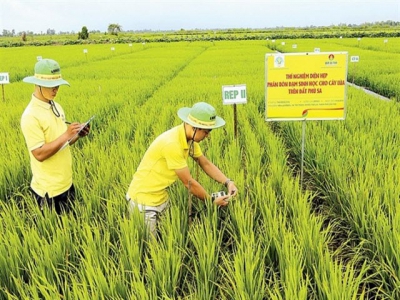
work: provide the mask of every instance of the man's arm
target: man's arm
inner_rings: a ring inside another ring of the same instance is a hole
[[[188,167],[186,167],[175,171],[178,177],[189,191],[189,193],[191,193],[198,198],[204,201],[210,198],[210,196],[207,192],[191,175]],[[224,206],[228,204],[228,202],[224,200],[226,199],[230,196],[226,195],[228,196],[222,196],[214,200],[215,205]]]
[[[203,170],[209,177],[222,184],[228,183],[226,187],[228,188],[228,195],[231,196],[235,196],[237,193],[237,189],[233,181],[230,181],[228,177],[216,166],[203,155],[197,158],[194,158],[195,160]]]
[[[60,148],[71,138],[80,130],[81,126],[79,123],[72,123],[72,124],[68,126],[67,131],[60,136],[55,140],[51,142],[47,143],[46,143],[40,147],[33,150],[31,152],[36,159],[41,162],[49,158],[59,151]]]
[[[175,171],[178,177],[189,191],[191,193],[201,200],[205,200],[210,197],[206,190],[200,185],[200,183],[195,180],[191,175],[188,167],[186,167]]]

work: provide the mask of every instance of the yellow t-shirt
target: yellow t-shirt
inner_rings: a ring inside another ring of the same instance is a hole
[[[166,189],[179,178],[174,171],[187,167],[187,160],[189,153],[189,146],[187,142],[184,125],[182,124],[163,133],[154,140],[146,152],[134,175],[128,190],[128,194],[132,200],[140,204],[150,206],[157,206],[162,204],[168,200],[168,195]],[[200,157],[202,154],[199,144],[194,142],[194,157]]]
[[[65,115],[61,106],[57,103],[55,103],[57,109],[61,117],[56,117],[51,108],[50,104],[40,100],[32,95],[31,101],[26,108],[21,118],[21,127],[29,152],[32,174],[31,188],[39,195],[43,197],[46,193],[51,197],[57,196],[70,188],[72,184],[72,160],[69,145],[41,163],[32,155],[31,151],[40,147],[47,143],[51,142],[60,136],[67,130],[67,126],[65,122]]]

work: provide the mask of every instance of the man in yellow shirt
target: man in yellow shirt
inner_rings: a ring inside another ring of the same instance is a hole
[[[185,107],[178,110],[178,115],[183,123],[163,133],[154,140],[147,150],[134,175],[125,198],[129,201],[128,207],[131,214],[136,207],[145,215],[146,224],[151,233],[155,235],[158,215],[167,208],[169,198],[166,189],[179,178],[191,194],[202,200],[210,199],[210,196],[200,183],[193,178],[188,167],[187,160],[189,156],[193,158],[207,175],[225,186],[228,190],[228,195],[219,197],[213,200],[216,205],[223,206],[228,205],[228,198],[237,194],[237,189],[233,181],[223,174],[221,170],[205,157],[202,152],[199,143],[210,134],[211,130],[221,127],[225,124],[224,120],[216,115],[215,108],[204,102],[195,103],[192,108]]]
[[[32,174],[32,179],[30,187],[41,210],[47,205],[54,208],[58,214],[64,211],[68,211],[71,207],[75,198],[75,190],[72,181],[72,160],[69,146],[76,142],[80,137],[86,136],[89,132],[89,126],[82,128],[83,124],[75,122],[67,126],[67,123],[63,109],[59,104],[53,101],[57,94],[60,85],[69,85],[68,81],[62,80],[59,63],[51,59],[42,59],[36,63],[34,76],[29,76],[23,79],[24,82],[36,84],[30,102],[23,113],[21,119],[21,127],[29,152]]]

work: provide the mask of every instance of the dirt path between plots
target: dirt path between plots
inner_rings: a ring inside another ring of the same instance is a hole
[[[364,92],[380,99],[380,100],[391,101],[391,99],[390,99],[378,94],[363,87],[361,87],[349,82],[347,82],[348,85],[353,87],[359,89],[363,90]]]

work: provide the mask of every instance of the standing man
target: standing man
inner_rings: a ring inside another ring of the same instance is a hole
[[[151,233],[155,236],[158,215],[166,209],[169,199],[166,189],[178,179],[183,183],[190,193],[202,200],[207,201],[211,197],[200,183],[193,178],[188,167],[187,158],[192,157],[207,175],[227,188],[229,194],[213,199],[214,204],[221,206],[229,205],[228,198],[237,194],[237,189],[234,183],[217,167],[203,155],[199,143],[208,136],[212,130],[223,126],[226,122],[216,114],[215,108],[204,102],[195,103],[192,108],[185,107],[178,110],[178,115],[183,123],[163,133],[154,140],[146,152],[134,175],[126,196],[129,203],[129,212],[132,213],[135,207],[145,215],[145,221]]]
[[[36,85],[30,102],[23,113],[21,119],[21,127],[26,143],[29,152],[32,174],[33,175],[30,187],[37,202],[41,210],[46,206],[53,207],[58,214],[71,209],[75,198],[75,190],[72,180],[72,159],[69,146],[76,142],[80,137],[86,136],[89,132],[89,126],[82,128],[83,125],[77,122],[68,125],[62,107],[53,100],[57,95],[60,85],[69,85],[68,81],[62,80],[59,63],[51,59],[42,59],[36,63],[34,70],[35,72],[34,76],[30,76],[23,79],[24,82]]]

